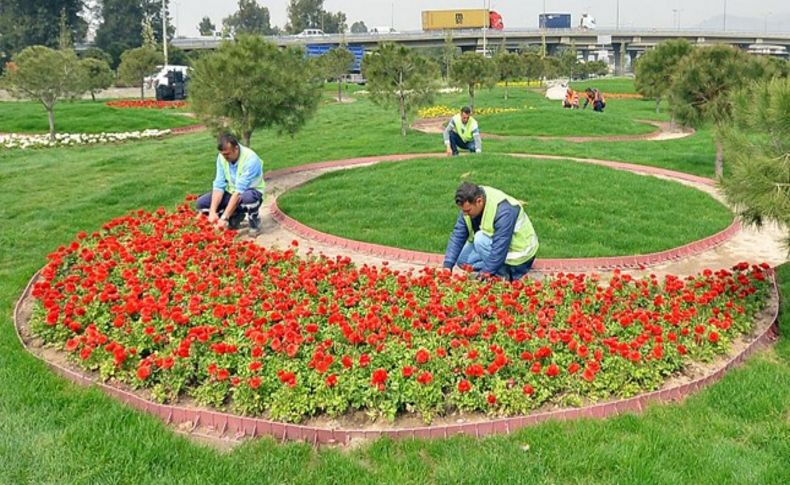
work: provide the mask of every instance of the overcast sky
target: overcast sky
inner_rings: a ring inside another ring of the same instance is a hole
[[[397,31],[420,30],[421,10],[457,8],[482,8],[485,4],[502,15],[506,28],[537,28],[537,15],[543,11],[544,2],[547,12],[571,13],[574,26],[578,24],[578,17],[586,11],[596,18],[599,28],[615,27],[617,20],[617,6],[619,2],[620,27],[650,27],[660,29],[682,28],[695,26],[710,18],[723,15],[726,10],[729,25],[734,25],[735,17],[760,19],[770,31],[788,30],[787,22],[790,18],[790,1],[786,0],[544,0],[389,0],[324,0],[324,9],[330,12],[342,11],[346,13],[349,27],[354,21],[363,20],[368,27],[393,25]],[[203,16],[209,16],[219,29],[222,19],[236,11],[238,0],[170,0],[173,21],[179,36],[198,36],[197,26]],[[287,10],[288,0],[258,0],[258,4],[269,8],[273,25],[283,27],[287,20]]]

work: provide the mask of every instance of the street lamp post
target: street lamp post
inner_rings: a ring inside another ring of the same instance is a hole
[[[168,64],[167,35],[167,27],[166,4],[166,0],[162,0],[162,8],[161,12],[162,20],[162,38],[163,45],[164,63],[166,67]]]
[[[620,27],[620,2],[621,1],[617,0],[616,5],[616,30],[619,31]]]
[[[726,31],[726,27],[727,11],[727,1],[725,0],[723,2],[723,31],[727,32]]]

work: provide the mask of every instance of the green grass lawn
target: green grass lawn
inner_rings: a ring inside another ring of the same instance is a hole
[[[571,82],[570,85],[574,90],[582,91],[588,87],[596,88],[606,93],[636,93],[636,89],[634,87],[634,79],[631,77],[609,77],[611,78],[591,79]]]
[[[184,109],[169,109],[165,110],[149,109],[125,109],[108,107],[104,104],[104,100],[86,101],[61,101],[55,105],[55,125],[57,133],[89,133],[137,131],[147,129],[164,129],[197,124],[195,119],[184,115]],[[25,102],[0,102],[0,133],[49,133],[48,119],[46,111],[40,103],[24,101]]]
[[[214,169],[215,145],[209,133],[109,146],[0,151],[0,347],[0,457],[0,483],[510,483],[788,483],[790,469],[790,338],[790,264],[780,269],[783,292],[782,335],[772,349],[761,352],[717,384],[677,405],[653,406],[642,416],[628,415],[601,421],[550,423],[483,440],[464,437],[434,441],[379,441],[353,450],[315,449],[303,444],[276,444],[270,439],[254,440],[226,454],[194,443],[172,432],[155,418],[136,412],[94,390],[76,386],[57,376],[21,348],[12,326],[12,308],[31,275],[45,264],[47,254],[82,230],[92,231],[111,218],[136,208],[171,207],[186,194],[208,191]],[[327,104],[294,139],[256,132],[252,145],[266,161],[266,170],[317,161],[368,155],[442,150],[441,136],[412,133],[401,139],[396,112],[372,106],[363,95],[354,104]],[[518,151],[606,158],[666,167],[704,175],[712,173],[713,145],[709,130],[687,139],[661,142],[595,143],[576,144],[525,139],[487,142],[486,152]],[[3,113],[13,111],[14,104],[1,103]],[[451,222],[439,221],[445,236]],[[41,189],[42,179],[52,188]]]
[[[708,195],[677,183],[581,163],[523,159],[493,155],[452,158],[426,159],[384,164],[329,173],[281,196],[278,203],[285,212],[302,222],[322,231],[357,240],[443,254],[458,211],[452,198],[462,179],[498,188],[527,203],[527,210],[541,241],[540,257],[580,257],[642,254],[672,248],[712,234],[725,228],[732,220],[732,212]]]

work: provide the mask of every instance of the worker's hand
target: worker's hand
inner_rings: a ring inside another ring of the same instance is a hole
[[[222,230],[227,229],[229,224],[227,219],[222,218],[218,218],[215,225],[217,229],[218,229]]]
[[[208,219],[209,223],[216,223],[218,220],[219,219],[219,215],[214,211],[210,211],[208,215]]]
[[[482,150],[480,149],[478,149],[474,152],[477,154],[481,154],[482,152]]]
[[[448,156],[452,156],[452,150],[450,146],[447,146],[446,149],[446,155]]]

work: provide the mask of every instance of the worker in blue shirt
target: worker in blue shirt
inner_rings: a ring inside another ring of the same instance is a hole
[[[451,270],[456,266],[463,268],[471,267],[481,278],[496,276],[512,281],[520,279],[532,268],[539,245],[538,238],[530,220],[519,201],[497,189],[465,182],[456,190],[455,201],[460,210],[455,226],[448,242],[443,267]]]
[[[252,237],[260,232],[260,221],[259,210],[262,202],[265,185],[263,177],[263,164],[258,155],[248,147],[242,146],[234,135],[226,133],[218,137],[218,152],[216,163],[216,173],[212,191],[202,195],[196,201],[197,210],[208,216],[208,220],[219,228],[238,229],[245,216],[249,215],[249,232]]]

